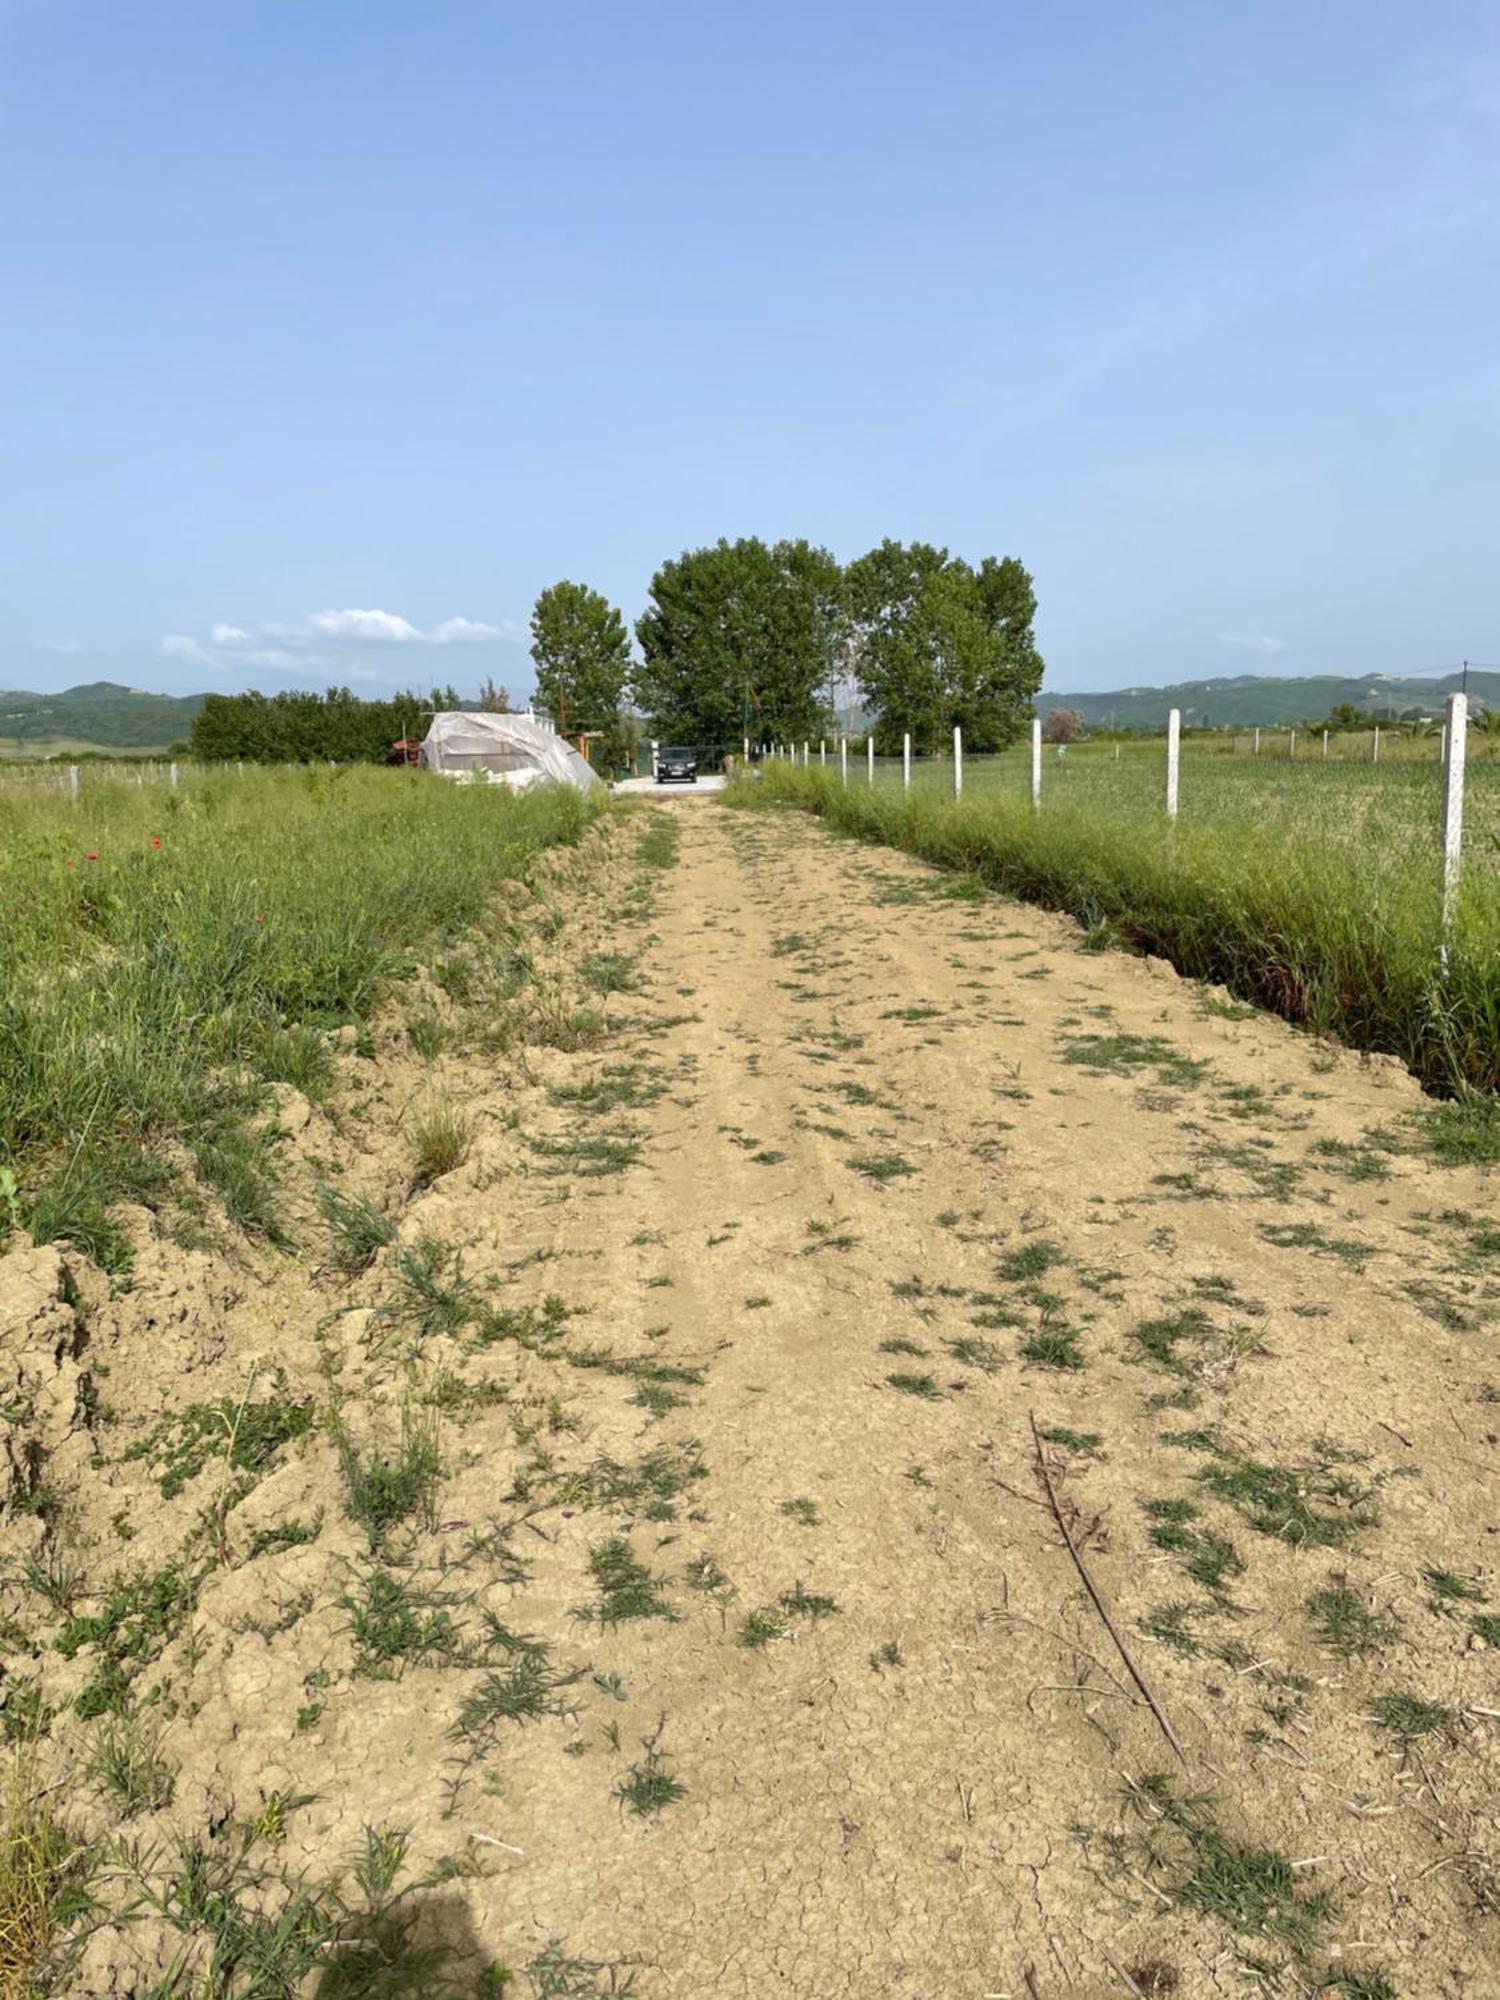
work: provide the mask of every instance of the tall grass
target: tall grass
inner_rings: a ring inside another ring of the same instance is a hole
[[[839,782],[837,775],[774,765],[730,794],[733,804],[800,807],[853,835],[894,845],[1011,894],[1069,912],[1100,935],[1167,958],[1187,975],[1222,983],[1238,995],[1365,1050],[1396,1054],[1428,1087],[1449,1092],[1500,1089],[1500,898],[1494,875],[1475,868],[1465,880],[1444,957],[1436,857],[1427,850],[1403,860],[1386,852],[1363,863],[1358,847],[1340,847],[1308,831],[1236,819],[1170,823],[1159,812],[1127,817],[1074,798],[1033,810],[1028,799],[996,793],[965,801]]]
[[[89,786],[76,806],[61,795],[0,795],[0,1172],[12,1172],[20,1190],[14,1216],[40,1237],[71,1237],[110,1261],[120,1250],[105,1211],[119,1197],[151,1198],[172,1178],[173,1141],[192,1152],[209,1181],[223,1165],[230,1202],[246,1200],[245,1119],[264,1103],[266,1084],[294,1073],[313,1084],[321,1071],[307,1038],[367,1015],[384,984],[410,967],[410,953],[472,921],[497,885],[521,875],[543,847],[577,839],[592,810],[578,794],[557,787],[518,797],[496,788],[464,788],[398,771],[322,770],[197,776],[180,793],[122,785]]]

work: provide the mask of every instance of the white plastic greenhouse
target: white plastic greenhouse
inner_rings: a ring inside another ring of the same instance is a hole
[[[585,759],[558,734],[527,716],[507,713],[451,711],[435,713],[419,753],[422,768],[457,779],[504,784],[518,790],[546,782],[562,782],[587,793],[603,783]]]

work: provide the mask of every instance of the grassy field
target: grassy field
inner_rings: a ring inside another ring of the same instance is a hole
[[[553,789],[529,798],[414,781],[401,772],[323,771],[194,777],[179,790],[91,782],[77,806],[50,789],[0,797],[0,1075],[0,1227],[26,1225],[36,1239],[70,1238],[109,1262],[121,1253],[105,1211],[115,1199],[153,1195],[177,1179],[185,1156],[239,1224],[274,1229],[274,1206],[251,1121],[266,1108],[268,1084],[283,1082],[316,1097],[329,1065],[329,1032],[364,1019],[384,984],[410,970],[410,949],[454,932],[544,847],[576,838],[590,815],[578,795]]]
[[[1442,775],[1435,738],[1396,739],[1372,765],[1366,738],[1343,739],[1365,747],[1363,756],[1332,750],[1326,763],[1315,751],[1288,759],[1285,735],[1266,734],[1260,756],[1249,754],[1249,739],[1188,739],[1181,754],[1179,816],[1185,823],[1251,822],[1280,839],[1317,838],[1357,850],[1364,867],[1404,867],[1427,856],[1436,865]],[[1081,806],[1124,818],[1154,819],[1162,814],[1167,776],[1164,741],[1121,744],[1102,743],[1043,748],[1043,805]],[[1500,878],[1500,752],[1475,736],[1470,739],[1465,804],[1465,858],[1470,867]],[[999,755],[964,759],[965,796],[1030,798],[1030,746],[1021,746]],[[952,759],[930,758],[913,764],[913,789],[935,797],[952,795]],[[876,784],[900,787],[903,772],[899,759],[878,759]],[[866,763],[851,756],[850,782],[867,783]]]
[[[1473,773],[1467,864],[1445,953],[1436,822],[1437,767],[1302,766],[1284,761],[1184,757],[1180,820],[1172,827],[1160,807],[1165,757],[1149,745],[1118,760],[1094,750],[1047,756],[1041,812],[1031,810],[1027,751],[966,764],[964,798],[951,798],[951,766],[919,764],[909,797],[901,789],[899,764],[877,764],[874,787],[855,763],[844,787],[835,768],[802,770],[775,762],[764,772],[757,797],[810,809],[846,831],[905,848],[998,888],[1072,912],[1105,944],[1116,941],[1169,958],[1179,969],[1366,1050],[1395,1054],[1434,1089],[1495,1091],[1500,1079],[1500,766],[1481,766]]]

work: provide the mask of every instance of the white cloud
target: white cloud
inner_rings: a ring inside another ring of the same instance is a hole
[[[380,609],[322,610],[311,615],[306,623],[319,638],[338,641],[349,640],[371,643],[408,643],[421,640],[423,635],[418,628],[399,615]]]
[[[425,630],[399,614],[384,609],[351,607],[316,611],[297,622],[266,620],[251,628],[221,620],[211,625],[206,639],[184,634],[168,634],[162,641],[162,651],[223,671],[250,666],[287,674],[336,671],[348,678],[380,678],[378,673],[354,665],[362,651],[395,647],[436,647],[512,641],[522,636],[523,628],[514,621],[486,622],[454,614]]]
[[[441,644],[494,640],[507,635],[500,626],[457,616],[443,620],[432,628],[426,636],[432,643]]]
[[[1286,650],[1286,642],[1273,636],[1255,635],[1218,634],[1217,644],[1268,656],[1279,654]]]

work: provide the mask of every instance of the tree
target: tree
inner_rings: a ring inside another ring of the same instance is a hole
[[[649,605],[635,626],[643,658],[632,677],[636,701],[663,734],[706,748],[738,743],[742,736],[767,734],[787,740],[816,736],[828,727],[825,694],[838,672],[844,626],[841,571],[831,554],[800,539],[767,545],[754,537],[689,551],[661,566],[652,580]]]
[[[855,669],[867,700],[878,712],[877,738],[884,749],[893,750],[907,731],[920,751],[941,749],[955,725],[963,727],[966,745],[975,750],[997,749],[1016,739],[1025,727],[1044,669],[1032,632],[1036,596],[1028,573],[1016,559],[984,558],[978,570],[944,550],[925,543],[905,545],[888,540],[849,567],[846,593],[854,630]]]
[[[206,761],[239,760],[275,763],[332,760],[339,762],[384,762],[395,739],[424,732],[427,713],[462,706],[454,688],[434,688],[425,696],[412,690],[380,701],[362,701],[348,689],[334,687],[322,694],[286,689],[270,697],[258,692],[208,696],[194,722],[190,742],[191,756]]]
[[[564,580],[541,591],[530,620],[538,697],[561,734],[606,728],[618,714],[630,662],[628,632],[621,614],[599,593],[586,586]]]
[[[1079,712],[1071,709],[1057,708],[1050,711],[1043,724],[1043,739],[1049,743],[1065,745],[1080,741],[1084,731],[1083,719]]]
[[[488,676],[479,689],[479,705],[482,712],[508,714],[514,712],[508,689],[498,685]]]

